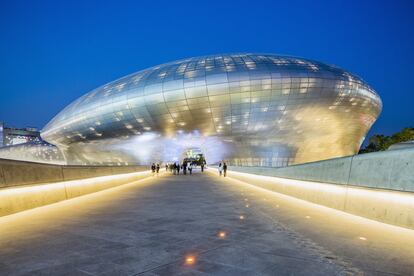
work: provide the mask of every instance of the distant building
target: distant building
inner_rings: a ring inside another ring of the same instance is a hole
[[[40,136],[40,132],[35,128],[27,127],[29,128],[17,128],[5,127],[3,122],[0,122],[0,159],[8,159],[35,162],[57,164],[65,164],[64,157],[58,148],[42,140]]]
[[[4,122],[0,122],[0,147],[2,147],[21,144],[31,142],[39,142],[41,141],[40,132],[35,128],[17,128],[5,127]]]

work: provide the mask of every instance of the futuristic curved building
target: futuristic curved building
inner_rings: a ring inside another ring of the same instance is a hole
[[[209,164],[224,160],[234,165],[271,166],[282,166],[356,154],[366,134],[381,112],[382,104],[377,93],[358,77],[337,67],[306,59],[268,54],[229,54],[190,58],[168,63],[137,72],[102,86],[84,95],[69,105],[47,124],[41,134],[43,139],[60,148],[68,164],[147,164],[151,162],[180,160],[183,154],[189,150],[201,151]]]

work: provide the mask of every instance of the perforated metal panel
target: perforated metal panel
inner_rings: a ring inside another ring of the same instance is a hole
[[[91,91],[72,103],[56,116],[43,130],[42,136],[45,140],[58,146],[64,151],[69,162],[86,164],[97,163],[125,164],[134,163],[144,164],[155,161],[169,161],[179,158],[186,148],[200,148],[205,154],[208,162],[212,163],[225,159],[231,164],[242,165],[281,166],[348,155],[356,153],[365,135],[380,113],[382,105],[379,95],[358,77],[337,67],[306,59],[268,54],[231,54],[190,58],[157,66],[129,75]]]

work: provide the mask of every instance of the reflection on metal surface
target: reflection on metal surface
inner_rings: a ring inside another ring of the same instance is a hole
[[[0,148],[0,158],[4,159],[8,159],[41,163],[57,164],[62,165],[66,164],[64,157],[60,150],[55,146],[47,143],[43,142],[32,142],[15,145]]]
[[[306,59],[265,54],[233,54],[191,58],[153,67],[122,78],[91,91],[72,103],[62,111],[43,129],[42,136],[45,140],[59,147],[70,164],[146,164],[156,161],[170,161],[180,158],[188,148],[198,148],[204,153],[208,163],[215,163],[223,159],[234,165],[281,166],[356,154],[365,135],[381,112],[382,104],[378,95],[359,78],[337,67]]]

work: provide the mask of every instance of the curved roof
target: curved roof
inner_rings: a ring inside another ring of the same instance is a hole
[[[212,101],[231,101],[232,88],[240,94],[244,89],[250,92],[249,99],[250,109],[258,102],[271,102],[272,100],[260,97],[276,87],[284,94],[305,93],[329,88],[333,95],[323,95],[335,98],[340,93],[354,93],[369,100],[380,109],[382,105],[379,97],[369,86],[358,77],[338,67],[307,59],[302,58],[269,54],[247,54],[230,54],[205,56],[184,59],[152,67],[126,76],[97,88],[84,95],[70,104],[45,126],[42,132],[42,137],[51,142],[67,140],[67,142],[114,137],[130,134],[136,134],[149,129],[160,131],[160,119],[175,124],[175,129],[183,128],[186,123],[180,116],[183,111],[205,109],[212,114],[210,120],[215,113],[220,113],[221,120],[227,120],[228,115],[223,115],[223,110],[213,109]],[[239,126],[231,119],[230,125],[235,129]],[[199,99],[208,98],[207,106]],[[235,105],[243,104],[238,99]],[[284,89],[289,89],[289,93],[283,93]],[[217,97],[227,95],[226,99]],[[287,105],[282,101],[280,105]],[[217,132],[221,131],[215,126]]]

